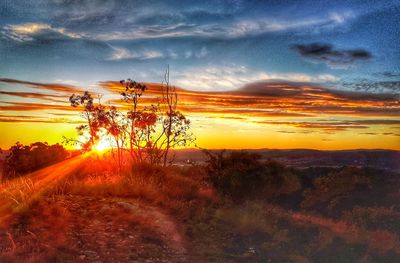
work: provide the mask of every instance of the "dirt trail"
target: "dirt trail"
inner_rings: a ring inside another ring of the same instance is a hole
[[[117,203],[117,204],[134,214],[143,216],[148,220],[150,224],[156,228],[160,233],[162,233],[164,238],[175,251],[185,255],[186,251],[184,245],[184,241],[177,227],[175,220],[171,217],[156,207],[148,206],[141,206],[136,202],[131,202],[121,201]]]
[[[0,262],[26,262],[30,260],[39,261],[60,260],[64,262],[186,262],[186,251],[183,239],[174,220],[158,208],[141,204],[137,200],[78,196],[56,196],[45,205],[34,210],[31,217],[26,219],[25,224],[15,224],[12,229],[0,231]]]

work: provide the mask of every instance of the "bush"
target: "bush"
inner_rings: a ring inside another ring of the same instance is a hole
[[[292,193],[300,188],[300,184],[298,178],[288,169],[283,165],[277,162],[269,160],[267,162],[263,162],[260,155],[244,151],[227,153],[224,151],[216,153],[206,152],[208,157],[206,169],[209,179],[218,192],[236,201],[248,199],[261,199],[282,194]]]
[[[304,208],[309,208],[318,205],[324,205],[329,204],[330,206],[335,204],[340,198],[354,191],[358,188],[363,187],[370,187],[371,183],[372,177],[361,169],[353,167],[346,167],[338,171],[334,171],[326,175],[318,177],[313,180],[313,188],[306,189],[303,193],[304,198],[301,205]]]
[[[68,152],[62,146],[58,144],[52,145],[48,145],[47,143],[37,142],[30,145],[24,145],[18,142],[9,149],[9,154],[6,156],[4,170],[4,175],[5,179],[10,179],[34,171],[63,160],[68,156]]]

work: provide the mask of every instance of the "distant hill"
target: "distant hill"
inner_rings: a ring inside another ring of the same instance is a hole
[[[366,150],[362,149],[352,150],[343,150],[329,151],[306,149],[259,149],[255,150],[251,149],[246,151],[257,153],[261,155],[265,159],[270,158],[283,163],[289,166],[299,168],[304,168],[316,166],[333,167],[349,166],[366,167],[371,167],[400,172],[400,151],[390,150],[383,150],[379,149],[373,150]],[[197,162],[202,162],[205,160],[205,156],[201,150],[193,149],[183,149],[175,151],[177,163],[184,163],[188,161]],[[238,150],[226,150],[229,151],[240,151]],[[215,152],[220,150],[211,150]]]

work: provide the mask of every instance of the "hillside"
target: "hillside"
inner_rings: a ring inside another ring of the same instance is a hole
[[[314,166],[335,167],[349,166],[370,167],[395,171],[400,171],[400,151],[376,149],[377,150],[367,150],[363,149],[357,150],[343,150],[329,151],[306,149],[258,149],[256,150],[250,149],[244,151],[260,154],[264,160],[270,158],[292,167],[299,168],[306,168]],[[201,150],[193,149],[187,150],[176,150],[177,161],[184,163],[188,160],[196,162],[204,162],[205,157]],[[226,151],[242,151],[240,150],[228,150]],[[210,150],[213,151],[220,151],[218,150]]]
[[[0,207],[0,262],[230,262],[358,262],[397,262],[400,258],[400,209],[398,205],[400,178],[398,174],[389,171],[355,167],[294,169],[273,161],[258,160],[252,153],[236,152],[218,158],[223,162],[214,171],[209,160],[205,166],[193,165],[177,166],[164,169],[146,166],[125,167],[119,176],[112,159],[91,154],[78,156],[2,184],[0,190],[0,199],[5,200]]]

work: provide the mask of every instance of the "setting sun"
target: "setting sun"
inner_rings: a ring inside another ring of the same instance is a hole
[[[100,153],[105,151],[111,148],[112,148],[112,146],[109,139],[105,137],[103,137],[93,146],[93,150]]]
[[[108,135],[103,132],[102,131],[100,135],[99,133],[99,139],[89,148],[93,151],[100,153],[105,151],[114,147],[115,145],[112,144],[112,140]],[[75,149],[78,150],[84,150],[85,148],[84,144],[81,142],[86,142],[90,141],[90,135],[87,133],[84,134],[79,136],[77,140],[78,143],[76,144]]]

